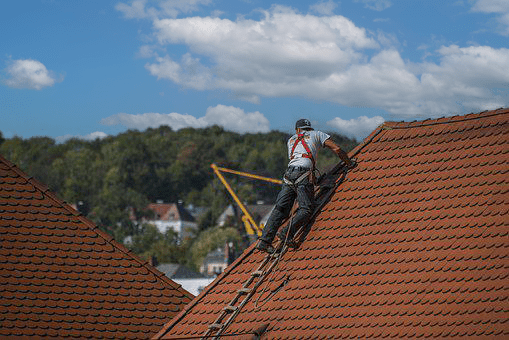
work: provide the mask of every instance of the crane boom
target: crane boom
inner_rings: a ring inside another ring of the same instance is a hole
[[[217,170],[230,173],[235,174],[246,177],[265,181],[277,184],[282,184],[282,180],[270,178],[239,171],[216,166]]]
[[[211,167],[216,175],[225,187],[239,207],[243,213],[242,219],[247,233],[251,235],[256,235],[261,236],[262,232],[263,226],[259,226],[254,220],[248,210],[240,200],[224,177],[221,172],[226,172],[246,177],[265,181],[277,184],[282,184],[281,180],[265,177],[225,168],[219,167],[214,163],[212,163]]]

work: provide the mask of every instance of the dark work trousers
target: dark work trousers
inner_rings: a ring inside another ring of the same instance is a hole
[[[283,183],[282,188],[277,197],[275,206],[264,228],[261,240],[271,243],[275,237],[277,231],[284,219],[288,217],[296,198],[298,203],[298,208],[290,223],[290,231],[286,227],[282,232],[286,236],[288,232],[288,239],[292,239],[298,228],[308,222],[312,214],[314,207],[314,185],[310,182],[308,176],[294,186]],[[300,167],[289,167],[285,173],[285,177],[292,182],[296,180],[308,170]]]

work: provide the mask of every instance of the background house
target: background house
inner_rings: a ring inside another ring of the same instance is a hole
[[[186,290],[196,296],[200,294],[202,290],[211,283],[215,278],[211,276],[206,276],[191,269],[183,265],[179,264],[169,263],[164,264],[159,264],[156,268],[163,273],[169,278],[175,282],[179,284]]]
[[[165,233],[168,229],[171,229],[178,233],[179,237],[183,239],[187,238],[193,235],[197,228],[197,224],[195,219],[187,209],[183,206],[182,202],[176,203],[168,203],[159,202],[155,203],[151,203],[147,208],[154,212],[154,218],[142,221],[146,223],[154,224],[161,233]]]
[[[209,277],[214,277],[222,273],[227,266],[231,263],[229,259],[229,245],[224,245],[226,246],[219,247],[213,251],[209,252],[203,261],[203,263],[200,267],[200,273],[201,273]]]
[[[208,276],[216,276],[223,272],[225,268],[233,262],[239,254],[234,252],[234,244],[226,244],[208,253],[200,267],[200,272]],[[246,246],[256,241],[258,235],[248,235],[246,230],[242,221],[242,211],[238,208],[230,204],[226,208],[217,220],[217,225],[222,226],[229,223],[237,227],[244,236]],[[268,218],[273,207],[272,205],[260,203],[253,205],[246,205],[246,207],[255,221],[258,225],[264,226]]]

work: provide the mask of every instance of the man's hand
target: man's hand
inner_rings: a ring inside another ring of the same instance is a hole
[[[357,166],[357,162],[355,158],[354,160],[353,158],[349,160],[351,161],[346,163],[346,164],[349,170],[353,169]]]
[[[349,169],[353,169],[357,164],[356,160],[354,159],[350,159],[347,154],[347,153],[342,150],[339,146],[330,139],[327,139],[324,145],[330,149],[337,154],[338,157],[345,163],[348,168]]]

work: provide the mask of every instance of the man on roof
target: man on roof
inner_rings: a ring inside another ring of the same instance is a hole
[[[271,245],[281,224],[288,217],[296,198],[298,203],[298,209],[288,225],[277,236],[290,247],[295,247],[293,237],[299,227],[307,223],[311,217],[314,207],[314,178],[315,162],[319,148],[326,147],[332,150],[351,169],[355,164],[342,149],[332,140],[328,134],[313,129],[309,120],[300,118],[295,125],[296,132],[288,141],[288,156],[290,160],[286,171],[284,175],[282,188],[277,197],[275,206],[266,224],[256,247],[259,250],[271,253],[275,250]]]

